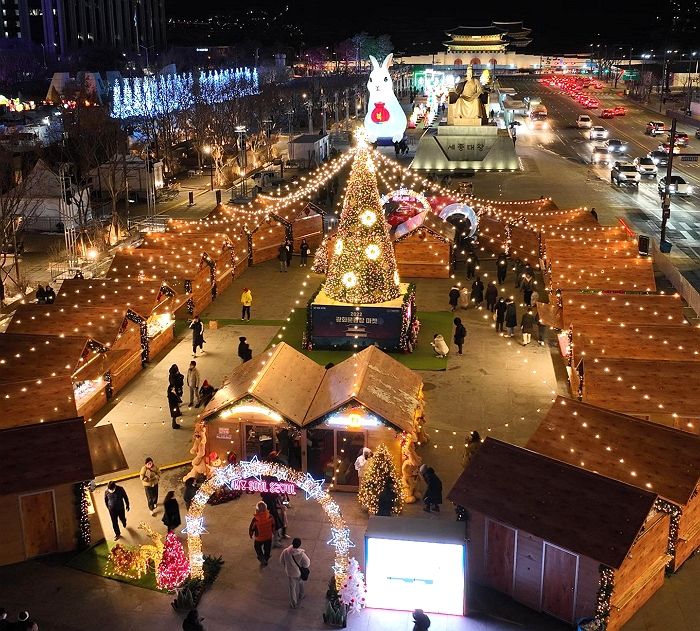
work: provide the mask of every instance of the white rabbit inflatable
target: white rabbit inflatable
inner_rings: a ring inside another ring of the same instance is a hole
[[[393,91],[393,86],[389,71],[393,58],[393,54],[389,54],[380,66],[375,57],[371,55],[369,57],[373,67],[367,85],[369,92],[369,103],[368,112],[365,117],[364,124],[367,139],[371,144],[382,138],[388,138],[397,143],[402,140],[407,124],[407,118]]]

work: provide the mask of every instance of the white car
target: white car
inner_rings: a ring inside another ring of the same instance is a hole
[[[674,195],[685,196],[692,193],[692,188],[681,176],[675,175],[671,175],[669,183],[669,194]],[[662,177],[658,182],[659,195],[664,195],[665,193],[666,181],[667,177]]]
[[[583,114],[578,116],[576,123],[579,129],[591,129],[592,125],[592,118],[588,115]]]
[[[611,171],[611,182],[618,186],[627,185],[632,185],[638,187],[641,177],[633,163],[629,162],[622,162],[618,161],[615,162]]]
[[[589,136],[590,140],[604,140],[608,138],[609,133],[604,127],[600,126],[594,126],[590,128]]]
[[[641,177],[647,177],[654,180],[658,174],[658,168],[655,162],[650,157],[639,157],[634,159],[633,163]]]
[[[591,161],[592,164],[610,164],[612,157],[608,151],[607,147],[603,146],[595,146],[592,152]]]

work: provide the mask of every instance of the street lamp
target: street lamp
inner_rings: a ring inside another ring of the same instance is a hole
[[[206,144],[203,148],[204,153],[210,157],[209,163],[210,171],[210,186],[211,186],[210,190],[214,190],[213,167],[213,162],[212,147]]]
[[[272,133],[273,121],[268,118],[262,121],[265,131],[267,143],[267,161],[269,162],[271,158],[271,144],[270,142]]]
[[[241,183],[241,197],[246,198],[246,183],[245,185],[247,166],[247,161],[245,137],[248,128],[244,125],[237,125],[234,130],[238,137],[237,141],[239,153],[239,164],[242,176]]]

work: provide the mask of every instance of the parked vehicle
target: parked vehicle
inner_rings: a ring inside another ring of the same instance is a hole
[[[647,177],[651,179],[656,179],[658,172],[658,168],[652,159],[648,157],[639,157],[634,159],[633,163],[641,177]]]
[[[626,185],[632,185],[638,187],[641,178],[634,164],[629,162],[618,162],[620,161],[614,163],[611,173],[611,182],[616,184],[617,186]]]

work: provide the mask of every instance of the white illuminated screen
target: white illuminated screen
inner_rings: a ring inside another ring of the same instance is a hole
[[[465,588],[464,545],[373,538],[367,538],[367,563],[366,574],[367,592],[366,603],[368,607],[411,611],[419,607],[427,612],[460,615],[464,615]]]

